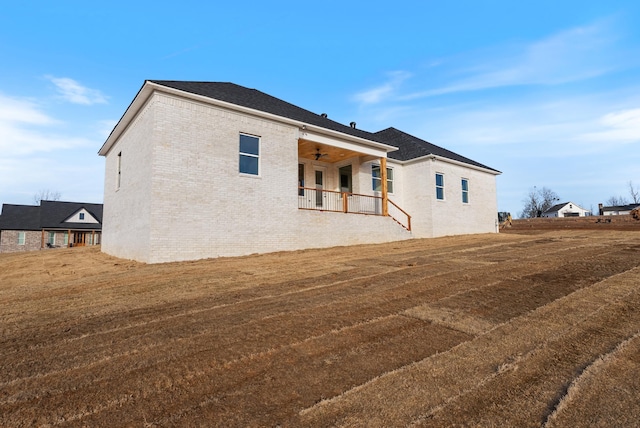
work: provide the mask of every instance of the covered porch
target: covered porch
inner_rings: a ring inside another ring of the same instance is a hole
[[[395,150],[395,147],[369,141],[357,142],[339,140],[313,133],[303,129],[298,142],[298,209],[390,217],[407,230],[411,232],[411,216],[396,204],[389,199],[387,159],[387,152]],[[371,165],[375,165],[373,172]]]
[[[101,239],[101,230],[89,229],[41,229],[41,249],[48,248],[73,247],[100,245]]]

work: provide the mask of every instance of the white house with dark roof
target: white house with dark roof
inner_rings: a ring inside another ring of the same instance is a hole
[[[106,161],[102,250],[113,255],[151,263],[356,244],[388,242],[407,239],[471,233],[492,233],[497,231],[496,170],[393,128],[373,133],[333,121],[324,114],[316,114],[256,90],[229,83],[169,81],[146,81],[100,150]]]
[[[3,204],[0,214],[0,253],[28,251],[50,248],[95,245],[100,244],[103,208],[102,204],[73,202],[48,201],[42,200],[38,206],[26,205]]]
[[[581,207],[573,202],[565,202],[554,205],[541,214],[542,217],[582,217],[590,215],[590,211]]]

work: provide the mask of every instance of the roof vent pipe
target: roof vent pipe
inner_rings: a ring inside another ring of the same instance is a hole
[[[356,128],[356,122],[352,121],[351,123],[350,121],[350,127],[354,129]]]
[[[322,112],[321,117],[326,118],[328,117],[327,113],[323,113]]]

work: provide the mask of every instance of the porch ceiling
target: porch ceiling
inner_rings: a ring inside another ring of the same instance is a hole
[[[322,156],[318,160],[323,162],[332,163],[338,162],[353,157],[363,156],[366,154],[341,148],[307,140],[299,139],[298,144],[298,157],[312,160],[316,160],[316,156],[319,152]]]

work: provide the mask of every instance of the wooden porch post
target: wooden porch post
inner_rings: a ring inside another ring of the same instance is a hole
[[[41,245],[41,249],[44,248],[44,241],[45,231],[46,230],[42,229]]]
[[[387,176],[386,157],[382,157],[384,158],[380,158],[381,180],[382,204],[382,216],[388,216],[388,189]]]

